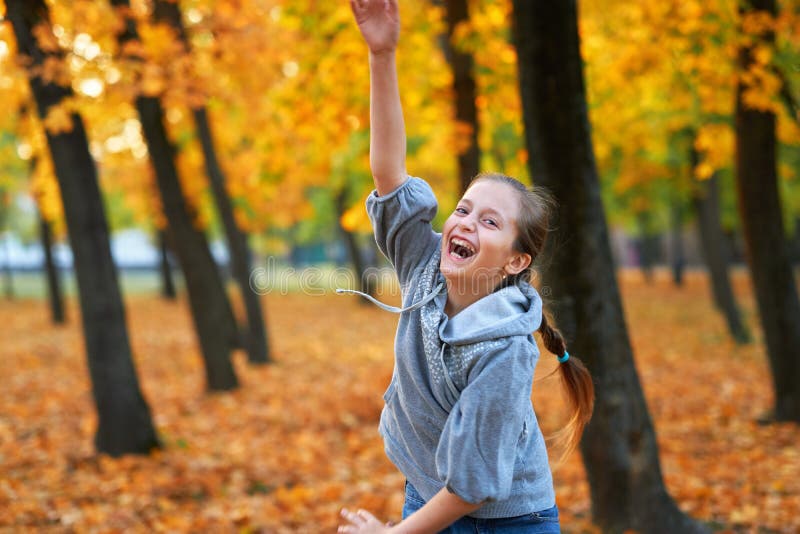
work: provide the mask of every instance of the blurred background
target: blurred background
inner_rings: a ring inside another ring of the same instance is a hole
[[[6,0],[0,3],[0,399],[0,526],[11,531],[148,531],[333,532],[340,506],[360,506],[397,521],[402,503],[402,477],[384,457],[376,426],[392,370],[393,317],[331,292],[337,287],[357,288],[394,303],[400,298],[390,266],[375,247],[363,202],[373,189],[369,166],[369,77],[367,53],[346,2],[263,0]],[[599,408],[580,450],[555,472],[564,532],[796,532],[800,527],[800,311],[794,274],[800,258],[800,3],[796,0],[676,0],[648,1],[431,0],[400,3],[402,27],[398,67],[408,138],[407,170],[431,183],[441,203],[434,227],[439,229],[474,174],[491,169],[552,190],[559,204],[550,252],[541,258],[536,281],[571,344],[596,378]],[[545,377],[556,359],[543,356],[532,396],[544,429],[553,432],[566,422],[557,380]],[[602,318],[602,333],[584,327],[592,314]]]

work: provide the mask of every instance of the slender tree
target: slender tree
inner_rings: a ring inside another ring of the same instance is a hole
[[[37,210],[39,222],[39,232],[41,244],[44,255],[44,268],[47,284],[51,315],[51,319],[54,324],[66,324],[66,313],[64,305],[64,296],[60,276],[53,253],[53,248],[52,225],[51,221],[47,220],[41,210]],[[35,157],[30,160],[29,170],[32,175],[39,159]],[[26,107],[23,107],[19,113],[27,113]]]
[[[233,274],[241,293],[247,318],[247,329],[244,335],[244,342],[250,363],[266,363],[270,360],[267,332],[260,297],[249,285],[252,255],[247,242],[247,236],[238,226],[235,220],[232,203],[225,186],[226,178],[218,159],[211,127],[205,106],[192,107],[193,115],[204,158],[206,172],[209,179],[214,200],[225,232]],[[173,1],[156,0],[154,4],[154,20],[170,25],[183,45],[186,52],[189,52],[189,44],[183,24],[178,3]]]
[[[44,268],[46,275],[52,322],[55,324],[62,324],[66,323],[66,314],[63,302],[63,291],[57,266],[56,266],[52,249],[52,236],[51,223],[45,219],[40,213],[39,218],[40,239],[44,253]]]
[[[644,277],[648,284],[652,284],[654,277],[653,273],[654,267],[657,261],[658,251],[658,242],[659,236],[652,230],[652,213],[648,210],[643,210],[636,213],[636,219],[639,232],[639,237],[637,241],[637,247],[639,259],[639,263]]]
[[[720,215],[718,177],[713,175],[708,179],[696,184],[693,194],[693,203],[697,214],[698,224],[704,259],[710,276],[713,300],[716,308],[724,315],[730,334],[737,343],[742,344],[750,341],[750,334],[741,317],[732,289],[728,272],[729,254],[720,221]],[[693,169],[698,163],[698,154],[692,146],[690,153],[690,159]]]
[[[519,79],[530,171],[535,184],[550,189],[560,205],[551,226],[555,228],[547,252],[552,259],[551,267],[545,271],[542,284],[552,290],[555,315],[572,349],[586,363],[597,383],[594,415],[580,444],[592,494],[592,509],[595,522],[606,532],[622,532],[630,528],[649,533],[688,533],[708,531],[680,511],[664,487],[653,426],[635,367],[613,265],[590,134],[577,27],[576,0],[514,0],[514,37],[519,59]]]
[[[480,164],[480,150],[478,142],[479,126],[476,103],[476,83],[474,73],[474,60],[471,53],[459,50],[453,45],[453,37],[458,24],[469,21],[469,10],[467,0],[443,0],[446,8],[447,30],[447,35],[443,42],[444,52],[453,74],[453,86],[455,101],[455,121],[468,131],[468,142],[462,152],[458,156],[458,166],[460,186],[462,192],[466,190],[473,177],[479,172]]]
[[[169,241],[173,245],[184,276],[193,320],[205,366],[207,388],[212,391],[227,390],[237,387],[238,383],[230,357],[230,346],[239,342],[235,318],[217,267],[209,248],[205,235],[194,226],[192,209],[186,201],[179,179],[175,163],[175,149],[168,137],[164,124],[164,112],[158,97],[141,94],[135,98],[135,104],[156,176],[156,180],[168,226]],[[120,49],[124,51],[126,42],[139,38],[135,21],[129,14],[129,0],[111,0],[112,5],[122,9],[125,24],[118,36]]]
[[[87,137],[81,117],[72,112],[70,131],[57,133],[45,132],[60,189],[78,283],[82,322],[93,394],[98,414],[98,425],[95,437],[97,451],[115,455],[130,453],[146,453],[159,446],[148,407],[141,393],[131,354],[123,305],[110,249],[108,228],[94,163],[90,155]],[[7,18],[11,22],[20,53],[30,57],[29,82],[41,119],[72,94],[70,86],[61,86],[52,81],[46,81],[39,75],[46,60],[61,61],[56,51],[42,49],[34,36],[35,31],[50,31],[48,11],[44,0],[6,0]]]
[[[672,269],[673,281],[676,286],[682,286],[685,267],[685,260],[683,236],[683,218],[684,208],[682,200],[676,191],[673,195],[670,206],[670,260]]]
[[[364,251],[358,242],[358,237],[356,232],[348,230],[342,223],[342,219],[347,207],[347,200],[349,187],[346,183],[341,190],[335,194],[334,203],[337,216],[337,224],[355,273],[359,278],[359,290],[364,293],[375,296],[377,280],[373,277],[368,275],[369,263],[365,257]],[[359,301],[367,305],[372,305],[365,297]]]
[[[737,84],[735,120],[736,138],[736,176],[738,203],[750,269],[771,369],[775,394],[774,419],[780,421],[800,421],[800,302],[788,254],[788,247],[783,227],[776,163],[776,117],[772,111],[748,107],[743,100],[743,94],[749,88],[741,76]],[[775,40],[774,30],[768,29],[761,34],[752,36],[748,43],[741,45],[738,57],[740,73],[746,73],[754,63],[754,51],[760,46],[771,46]],[[776,0],[744,0],[739,3],[740,15],[744,17],[760,12],[773,19],[776,14]]]
[[[159,249],[159,268],[162,282],[161,289],[162,297],[169,300],[175,300],[177,296],[170,258],[170,249],[168,242],[167,232],[161,228],[157,233]]]

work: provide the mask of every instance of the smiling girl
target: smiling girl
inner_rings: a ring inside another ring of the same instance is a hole
[[[395,269],[403,291],[403,309],[391,309],[400,313],[395,344],[395,365],[379,427],[388,456],[406,477],[406,495],[402,521],[395,525],[384,524],[366,511],[341,511],[348,524],[339,527],[339,532],[355,533],[514,532],[539,533],[561,532],[546,445],[530,400],[534,369],[540,353],[532,334],[538,329],[548,350],[557,355],[574,415],[565,429],[569,436],[567,451],[573,449],[592,413],[594,387],[585,366],[567,353],[560,333],[549,325],[538,293],[531,285],[532,263],[544,246],[551,202],[542,194],[509,177],[492,173],[478,175],[438,234],[431,227],[438,203],[426,181],[408,176],[405,169],[406,139],[394,57],[399,35],[397,0],[350,0],[355,19],[369,49],[371,92],[370,163],[376,189],[366,202],[376,241]]]

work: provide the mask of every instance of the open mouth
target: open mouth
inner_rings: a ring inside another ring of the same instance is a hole
[[[449,248],[449,254],[455,258],[460,259],[465,259],[473,256],[476,252],[475,248],[471,244],[464,240],[457,238],[450,239]]]

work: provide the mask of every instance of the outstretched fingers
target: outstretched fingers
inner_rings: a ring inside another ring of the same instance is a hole
[[[357,513],[354,513],[345,508],[340,511],[342,516],[351,524],[347,525],[339,526],[338,532],[347,534],[360,532],[366,523],[366,519],[360,514],[361,510]]]
[[[342,509],[341,514],[350,524],[344,525],[338,527],[338,532],[346,534],[357,533],[372,533],[383,532],[390,526],[387,524],[383,524],[375,517],[370,513],[365,510],[359,510],[354,513],[346,509]]]

